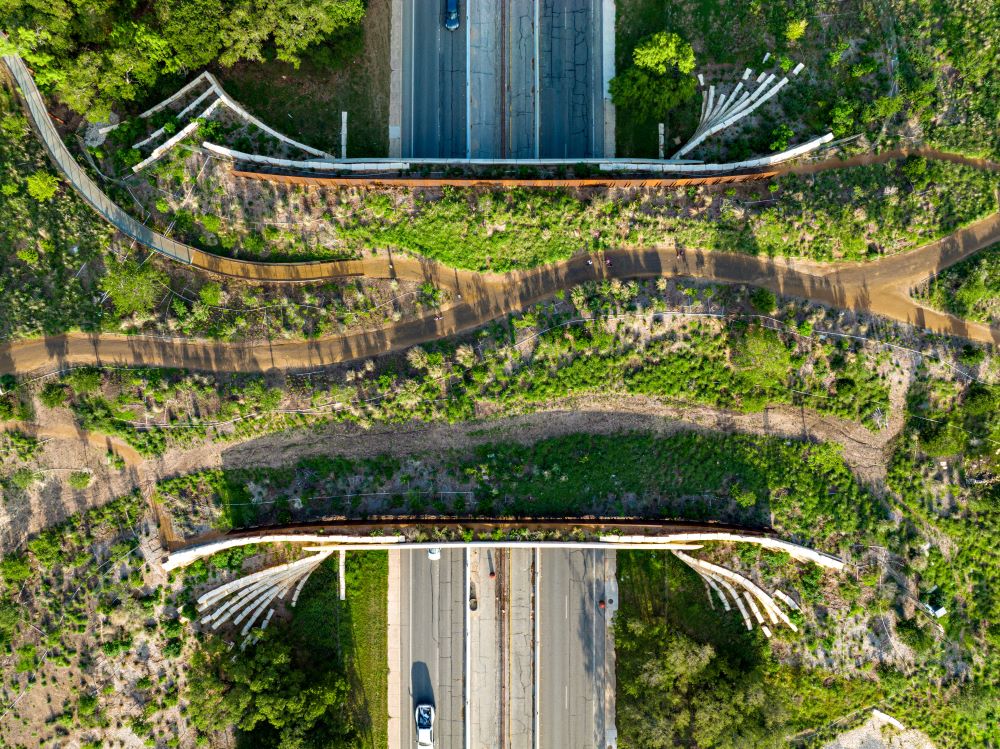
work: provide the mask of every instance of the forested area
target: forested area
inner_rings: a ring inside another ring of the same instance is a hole
[[[338,600],[338,580],[331,560],[314,571],[288,619],[278,619],[236,659],[219,635],[205,637],[191,658],[185,696],[190,702],[188,719],[205,737],[236,727],[240,745],[281,749],[376,749],[385,745],[386,724],[385,697],[387,560],[385,552],[356,552],[349,555],[346,581],[347,601]],[[207,577],[210,567],[201,562],[184,576],[191,582]],[[365,700],[366,693],[380,699]]]
[[[774,151],[830,130],[837,138],[859,135],[878,148],[902,141],[920,142],[969,155],[1000,159],[999,96],[996,71],[1000,68],[1000,50],[994,40],[1000,35],[1000,4],[995,0],[944,3],[931,0],[813,0],[742,2],[735,0],[621,0],[617,5],[617,71],[627,71],[629,81],[648,73],[634,53],[648,47],[654,33],[677,35],[681,45],[694,49],[693,65],[683,56],[674,57],[660,78],[671,92],[684,91],[668,84],[683,70],[706,71],[707,82],[734,86],[738,76],[731,73],[745,66],[777,68],[784,75],[801,61],[807,68],[770,104],[756,112],[754,126],[737,125],[696,149],[697,158],[734,159]],[[657,122],[665,122],[673,149],[696,129],[700,97],[668,97],[651,88],[644,92],[629,87],[619,99],[618,142],[620,154],[652,155],[656,152]]]
[[[7,43],[0,42],[0,50],[15,50],[28,62],[41,89],[51,92],[78,113],[96,121],[105,120],[113,107],[140,102],[161,83],[164,89],[180,84],[188,74],[216,61],[227,66],[242,60],[259,61],[272,57],[295,64],[319,44],[349,30],[363,19],[365,8],[363,0],[44,0],[0,0],[0,18],[9,38]]]
[[[772,588],[794,591],[804,606],[798,635],[780,631],[772,648],[759,633],[746,633],[735,614],[709,610],[702,582],[678,562],[645,552],[618,553],[622,608],[616,616],[620,744],[623,748],[785,746],[792,735],[796,746],[820,746],[876,707],[931,736],[937,747],[961,749],[996,746],[1000,689],[999,566],[994,543],[1000,531],[996,475],[1000,462],[1000,394],[995,387],[945,382],[925,369],[909,393],[905,428],[894,442],[884,498],[860,494],[847,502],[855,510],[881,508],[875,516],[851,529],[849,545],[840,545],[839,554],[852,565],[845,572],[811,580],[809,567],[790,572],[788,563],[767,552],[733,553],[727,561]],[[786,534],[803,531],[786,525],[788,515],[801,513],[800,523],[832,530],[852,527],[842,514],[817,515],[799,488],[794,509],[773,503],[775,525]],[[846,645],[849,660],[831,667],[805,668],[803,662],[823,660]],[[850,641],[860,626],[869,650]],[[930,604],[946,609],[940,619],[927,611]],[[823,543],[822,539],[803,534],[809,543]]]
[[[917,292],[917,296],[932,306],[965,318],[996,325],[1000,324],[1000,245],[995,245],[966,260],[939,273],[929,281],[927,288]]]

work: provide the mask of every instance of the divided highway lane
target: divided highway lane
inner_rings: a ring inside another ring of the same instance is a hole
[[[444,0],[403,0],[403,88],[404,94],[403,157],[422,158],[465,158],[467,154],[467,34],[464,2],[460,2],[462,21],[459,30],[451,31],[444,28]]]
[[[540,553],[538,598],[536,615],[539,619],[538,675],[539,715],[539,746],[572,749],[592,749],[613,744],[614,714],[614,650],[608,647],[608,630],[612,605],[605,609],[599,608],[599,600],[616,597],[615,551],[593,550],[558,550],[542,549]]]
[[[464,743],[463,683],[464,677],[464,549],[442,549],[439,561],[430,560],[426,550],[400,550],[400,642],[398,667],[400,675],[399,733],[397,747],[415,747],[416,733],[414,710],[417,704],[429,702],[435,706],[435,747],[462,747]]]
[[[541,158],[599,158],[604,156],[603,67],[603,41],[601,0],[536,0],[541,3],[540,68],[540,131],[539,154]]]

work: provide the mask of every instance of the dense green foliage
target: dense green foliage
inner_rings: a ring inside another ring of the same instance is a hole
[[[615,106],[631,112],[640,119],[656,121],[666,115],[670,110],[693,96],[695,92],[695,79],[692,74],[695,64],[694,53],[690,45],[675,34],[662,32],[652,35],[639,42],[633,51],[632,66],[620,72],[609,82],[609,90]]]
[[[48,161],[41,145],[33,135],[12,94],[7,88],[0,88],[0,256],[0,338],[7,339],[43,334],[57,334],[73,328],[92,330],[99,326],[100,309],[94,297],[96,280],[100,273],[102,251],[108,244],[111,231],[105,222],[70,189],[57,189],[59,182],[47,169]]]
[[[139,262],[131,258],[121,262],[109,257],[108,272],[101,280],[101,288],[108,296],[120,316],[138,315],[148,315],[159,300],[163,298],[168,279],[166,274],[151,264]]]
[[[208,637],[192,658],[187,689],[192,724],[208,734],[234,726],[239,730],[241,745],[295,749],[377,746],[384,740],[385,725],[374,726],[372,718],[384,719],[384,708],[365,703],[366,693],[385,701],[385,606],[387,565],[385,553],[360,553],[350,555],[347,602],[338,601],[336,575],[330,561],[313,573],[288,621],[275,620],[259,641],[234,659],[220,638]]]
[[[632,433],[611,436],[575,434],[547,439],[531,445],[490,442],[455,454],[423,455],[415,462],[382,455],[366,459],[306,459],[287,469],[231,469],[207,471],[160,482],[157,495],[182,530],[189,526],[185,514],[192,506],[208,504],[220,529],[337,515],[360,516],[369,510],[480,516],[636,516],[728,520],[754,525],[772,525],[784,534],[830,550],[879,526],[886,514],[846,467],[836,445],[805,444],[755,436],[682,433],[666,437]],[[252,501],[247,484],[265,487],[266,499]]]
[[[778,179],[775,195],[754,186],[738,197],[721,188],[696,189],[689,197],[683,190],[606,191],[445,189],[441,195],[412,201],[394,192],[368,192],[352,211],[338,220],[336,230],[352,248],[391,247],[436,259],[450,266],[475,270],[506,271],[566,259],[575,253],[617,247],[644,247],[671,240],[680,246],[768,255],[806,256],[818,260],[865,260],[899,252],[938,238],[997,209],[997,175],[949,163],[911,159],[903,162],[829,171],[808,177],[788,176]]]
[[[737,159],[774,150],[775,134],[788,127],[794,143],[829,130],[837,137],[865,134],[872,143],[889,145],[901,138],[925,137],[930,145],[1000,160],[996,72],[1000,67],[1000,51],[992,41],[1000,34],[1000,5],[994,0],[975,0],[963,3],[942,3],[931,0],[890,0],[881,4],[855,0],[816,0],[809,2],[714,0],[624,0],[617,5],[616,66],[625,70],[637,45],[646,35],[663,30],[679,35],[697,50],[699,71],[705,71],[706,82],[734,85],[742,68],[777,67],[786,72],[802,61],[810,75],[795,77],[774,101],[756,111],[753,126],[736,125],[728,133],[711,138],[695,152],[698,157]],[[656,119],[631,116],[626,110],[617,119],[618,154],[653,157],[657,148]],[[698,124],[699,98],[671,110],[664,119],[668,134],[684,141]],[[772,56],[769,64],[760,63],[768,51]]]
[[[766,683],[767,672],[775,667],[760,633],[748,634],[738,617],[720,615],[704,606],[704,593],[691,571],[663,553],[619,552],[617,558],[622,603],[614,619],[618,691],[616,705],[616,721],[621,749],[648,749],[672,747],[694,747],[728,749],[783,746],[787,694]]]
[[[932,0],[892,0],[889,4],[900,39],[898,44],[900,97],[906,104],[900,108],[904,115],[919,121],[933,145],[1000,161],[1000,86],[997,73],[1000,68],[1000,49],[995,41],[1000,35],[1000,4],[995,0],[972,0],[960,3],[943,3]]]
[[[196,70],[218,59],[225,66],[241,60],[262,61],[267,54],[297,65],[301,55],[309,48],[359,23],[365,13],[362,0],[141,0],[101,0],[89,3],[55,0],[39,3],[22,0],[1,0],[0,16],[9,35],[8,46],[22,55],[34,71],[39,86],[55,92],[69,107],[96,120],[105,120],[113,106],[141,101],[157,84],[161,77]]]
[[[1000,245],[995,245],[970,258],[941,272],[932,279],[927,290],[919,296],[936,308],[967,318],[1000,326]]]

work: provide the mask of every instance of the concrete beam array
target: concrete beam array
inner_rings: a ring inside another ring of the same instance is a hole
[[[197,602],[198,611],[203,614],[200,620],[201,625],[215,630],[230,620],[235,627],[245,621],[239,635],[245,639],[264,613],[268,612],[261,625],[260,630],[265,630],[274,612],[273,603],[284,598],[295,588],[288,605],[294,606],[303,586],[317,566],[334,552],[329,549],[295,561],[279,565],[236,579],[202,595]]]
[[[175,115],[179,120],[193,112],[206,100],[215,97],[211,102],[180,131],[153,151],[149,157],[132,167],[133,172],[138,172],[159,158],[196,129],[198,120],[209,118],[220,105],[224,106],[240,118],[283,143],[321,159],[333,159],[330,154],[290,138],[269,126],[251,114],[227,93],[216,78],[206,70],[172,95],[139,115],[140,118],[147,118],[169,106],[204,83],[207,88]],[[166,129],[162,127],[131,146],[137,149],[151,144],[166,134]]]
[[[798,631],[796,626],[782,609],[778,607],[773,597],[748,578],[725,568],[690,556],[681,551],[673,550],[674,555],[692,569],[716,591],[728,612],[730,607],[726,598],[719,586],[724,587],[739,609],[748,630],[752,630],[753,624],[748,610],[769,639],[773,635],[768,623],[775,626],[783,623],[794,632]],[[799,607],[787,594],[778,591],[774,594],[792,608],[798,611]],[[742,596],[737,589],[742,589]]]
[[[705,82],[703,74],[698,76],[699,84],[702,88],[702,103],[700,123],[694,134],[674,155],[674,159],[682,158],[709,137],[727,128],[748,116],[763,104],[775,96],[791,80],[786,76],[779,79],[776,73],[761,72],[757,77],[751,91],[748,81],[753,73],[752,69],[746,68],[741,79],[730,93],[721,93],[716,97],[716,85],[709,85],[707,91],[704,90]],[[800,63],[790,72],[793,77],[798,75],[805,67]]]

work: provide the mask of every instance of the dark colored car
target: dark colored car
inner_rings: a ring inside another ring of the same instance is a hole
[[[459,12],[459,4],[458,0],[445,0],[445,20],[444,25],[447,30],[454,31],[458,29],[460,25]]]

